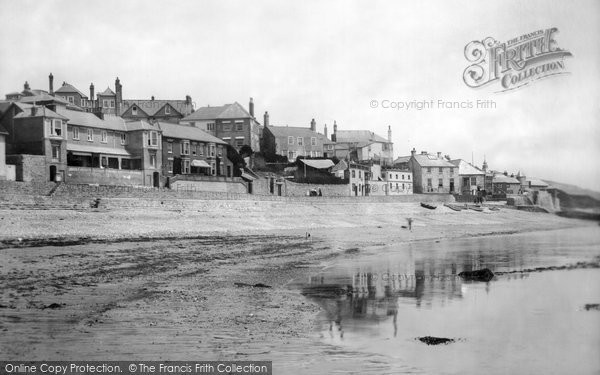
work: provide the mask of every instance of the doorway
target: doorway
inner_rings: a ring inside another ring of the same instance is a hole
[[[55,165],[51,165],[49,169],[50,177],[50,181],[55,182],[56,180],[56,175],[57,169]]]
[[[153,175],[153,186],[156,188],[160,188],[160,176],[159,172],[154,172]]]

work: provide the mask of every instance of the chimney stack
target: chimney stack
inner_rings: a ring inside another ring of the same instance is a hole
[[[316,131],[316,122],[314,118],[313,118],[310,123],[310,127],[311,131]]]
[[[187,105],[191,105],[192,104],[192,100],[190,95],[186,95],[186,103]]]
[[[31,116],[36,116],[37,112],[37,108],[34,104],[31,108]]]
[[[249,112],[252,118],[254,118],[254,104],[252,96],[249,101]]]
[[[332,133],[331,139],[333,142],[337,142],[337,124],[335,120],[334,119],[333,131],[333,135]]]
[[[392,140],[392,135],[391,126],[388,126],[388,142],[390,142],[391,144]]]
[[[438,159],[442,159],[442,154],[441,156],[442,153],[438,151],[437,154]]]
[[[94,101],[94,86],[92,82],[90,85],[90,100]]]
[[[265,111],[264,116],[264,124],[263,122],[264,127],[268,127],[269,125],[269,116],[268,111]]]
[[[151,96],[151,100],[154,101],[155,99],[155,97],[153,96]]]
[[[118,115],[120,114],[120,105],[122,101],[122,86],[118,77],[117,77],[115,81],[115,89],[116,93],[115,104],[115,114]]]
[[[30,90],[30,87],[27,81],[24,83],[24,90]]]
[[[52,73],[50,73],[49,78],[49,93],[50,95],[54,95],[53,86],[53,78],[54,78]]]
[[[326,139],[328,136],[328,131],[327,126],[328,125],[324,124],[324,135]]]
[[[426,151],[421,151],[421,155],[426,155],[429,153]]]
[[[411,151],[411,156],[415,156],[416,154],[416,150],[414,147]]]

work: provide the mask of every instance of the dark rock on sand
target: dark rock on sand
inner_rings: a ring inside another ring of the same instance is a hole
[[[600,304],[586,304],[584,307],[584,308],[586,311],[593,310],[600,310]]]
[[[487,282],[491,280],[494,276],[494,273],[490,270],[488,268],[484,268],[484,269],[472,271],[464,271],[459,273],[458,276],[465,280],[474,281],[482,281]]]
[[[418,337],[417,339],[422,342],[428,345],[434,345],[447,344],[452,343],[456,341],[455,339],[438,337],[426,336],[422,337]]]

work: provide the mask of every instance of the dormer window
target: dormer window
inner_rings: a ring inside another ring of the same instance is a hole
[[[165,114],[169,114],[171,113],[170,108],[169,104],[168,106],[167,104],[165,107]]]
[[[137,106],[136,108],[135,105],[132,109],[132,114],[133,116],[137,116],[138,112]]]

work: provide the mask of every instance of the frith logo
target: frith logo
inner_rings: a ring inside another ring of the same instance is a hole
[[[544,78],[568,73],[565,69],[564,58],[573,56],[570,52],[558,47],[555,36],[558,32],[557,27],[544,30],[538,30],[501,43],[490,37],[480,41],[473,41],[466,45],[464,53],[467,60],[473,64],[466,68],[463,74],[463,79],[466,85],[473,88],[478,88],[498,81],[501,87],[497,92],[507,91],[522,87],[534,81]]]

